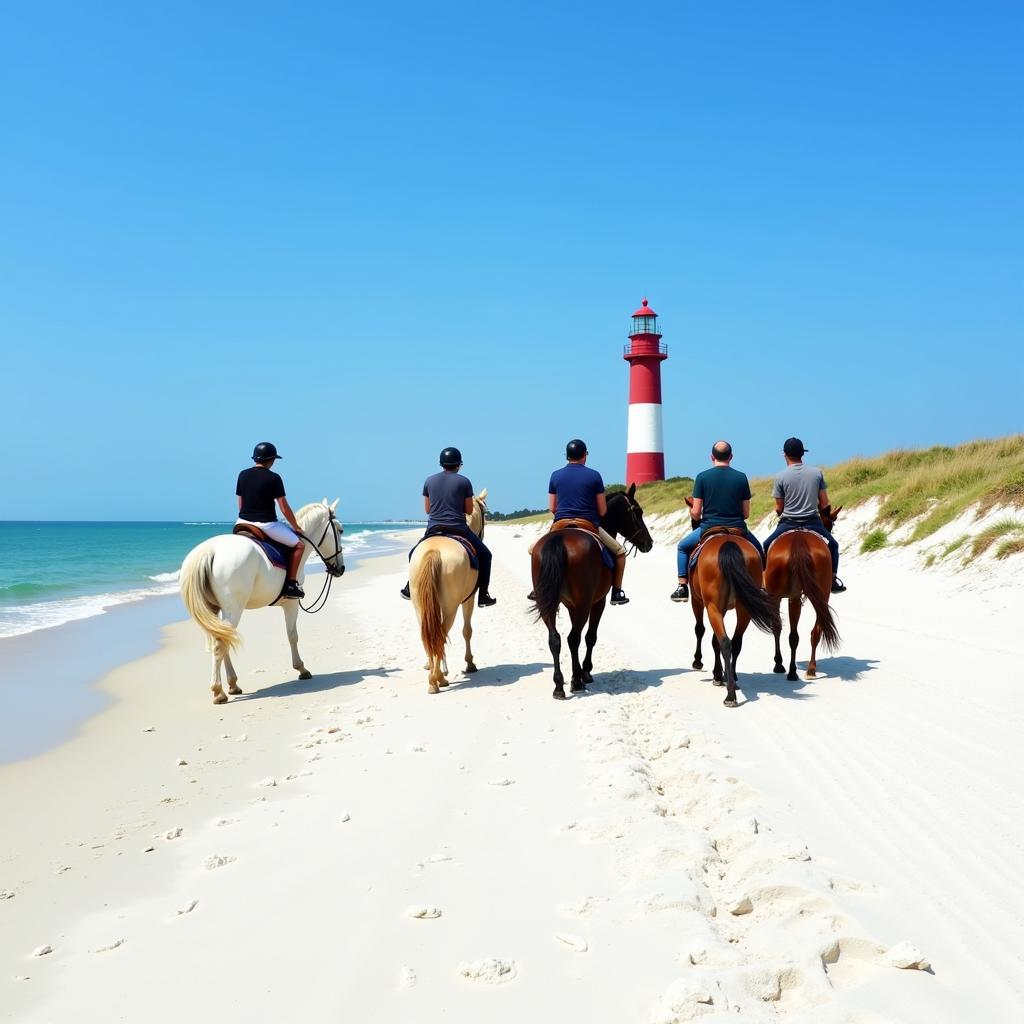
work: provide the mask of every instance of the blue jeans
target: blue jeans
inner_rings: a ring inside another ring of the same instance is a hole
[[[831,556],[833,576],[837,574],[839,561],[839,547],[838,543],[827,530],[819,516],[796,519],[787,517],[781,517],[778,525],[774,531],[764,542],[764,548],[766,555],[770,546],[778,537],[787,532],[796,529],[807,529],[819,534],[826,539]]]
[[[689,560],[700,539],[704,526],[699,526],[681,539],[677,546],[677,573],[680,578],[687,579]],[[764,561],[764,551],[760,542],[745,526],[745,538],[752,543]]]

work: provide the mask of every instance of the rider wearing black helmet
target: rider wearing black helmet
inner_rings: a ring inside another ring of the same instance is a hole
[[[236,487],[239,509],[237,521],[256,525],[274,542],[291,549],[289,560],[288,577],[282,596],[286,598],[301,598],[306,596],[296,580],[305,546],[298,535],[299,527],[286,497],[283,479],[270,468],[281,457],[271,442],[261,442],[255,446],[252,458],[256,465],[240,472]],[[275,501],[278,506],[286,522],[278,522],[275,510]]]
[[[447,447],[440,454],[441,472],[428,477],[423,488],[424,506],[428,516],[426,536],[434,535],[455,534],[466,538],[473,546],[478,556],[478,606],[485,607],[496,604],[496,599],[489,595],[492,555],[481,539],[467,525],[466,517],[473,512],[473,489],[471,481],[457,472],[462,465],[462,456],[457,448]],[[407,600],[411,599],[409,585],[407,582],[400,594]]]

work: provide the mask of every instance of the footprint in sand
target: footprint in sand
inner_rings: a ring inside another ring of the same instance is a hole
[[[573,951],[579,953],[583,953],[588,951],[589,947],[587,940],[580,936],[572,933],[554,933],[553,937],[556,942],[567,947]]]
[[[518,966],[515,960],[506,960],[494,957],[488,957],[472,962],[464,962],[459,965],[458,972],[462,977],[475,983],[488,984],[492,985],[503,984],[513,980],[518,975]]]
[[[442,912],[440,908],[432,905],[415,905],[407,908],[405,913],[408,917],[421,920],[436,919],[442,916]]]
[[[38,947],[30,954],[34,957],[40,957],[48,955],[55,951],[51,944],[46,944]]]
[[[125,944],[127,940],[123,937],[115,940],[105,945],[89,950],[93,953],[101,953],[114,950]]]
[[[400,986],[406,989],[414,987],[417,982],[417,976],[414,970],[406,966],[400,967],[399,982]]]
[[[185,907],[177,909],[176,916],[183,916],[188,914],[195,910],[199,904],[199,899],[192,899]]]
[[[235,862],[237,858],[231,855],[210,855],[204,862],[204,868],[207,870],[213,870],[229,864]]]
[[[13,899],[16,895],[15,891],[11,890],[0,890],[0,900],[6,900]]]
[[[506,787],[514,784],[516,780],[509,778],[502,778],[487,781],[489,786],[500,787]]]

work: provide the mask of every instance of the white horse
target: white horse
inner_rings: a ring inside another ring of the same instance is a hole
[[[233,695],[242,694],[229,653],[240,641],[237,626],[244,610],[272,605],[279,597],[285,581],[285,570],[273,566],[261,548],[247,537],[229,534],[216,536],[201,543],[186,556],[180,572],[181,594],[189,614],[207,635],[213,661],[212,691],[215,705],[228,702],[221,683],[221,664],[225,667],[228,692]],[[301,585],[306,561],[312,551],[317,549],[329,574],[339,577],[344,571],[341,542],[343,527],[334,514],[339,500],[329,505],[325,500],[304,506],[295,515],[306,542],[297,577]],[[312,678],[299,655],[297,640],[298,600],[281,600],[293,664],[301,679]]]

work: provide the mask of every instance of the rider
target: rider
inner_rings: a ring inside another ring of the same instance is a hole
[[[238,500],[238,523],[247,523],[256,526],[272,541],[291,550],[289,558],[288,577],[282,594],[284,598],[303,598],[305,595],[298,582],[297,577],[305,545],[298,535],[301,531],[287,499],[283,479],[271,469],[275,461],[281,458],[274,444],[266,441],[255,445],[252,458],[255,465],[239,473],[236,488]],[[287,522],[279,522],[275,512],[275,500]]]
[[[819,510],[827,509],[830,503],[822,471],[817,467],[803,464],[802,458],[806,450],[800,438],[790,437],[784,442],[783,451],[787,467],[776,476],[773,488],[776,510],[780,517],[776,530],[763,542],[766,555],[771,544],[785,532],[795,529],[805,529],[818,533],[827,541],[832,561],[833,579],[831,593],[841,593],[847,589],[837,575],[839,559],[839,545],[823,523]]]
[[[459,535],[470,541],[478,557],[478,606],[487,607],[498,603],[489,593],[492,555],[480,537],[469,528],[466,517],[473,513],[473,486],[467,478],[457,472],[463,463],[460,451],[453,447],[447,447],[440,454],[441,472],[428,477],[423,488],[424,504],[428,519],[425,537],[437,535]],[[411,599],[409,582],[399,591],[406,600]]]
[[[565,519],[583,519],[594,525],[601,543],[615,556],[615,567],[610,602],[613,606],[630,603],[622,588],[626,559],[625,548],[601,526],[600,520],[608,511],[603,479],[600,473],[586,466],[588,451],[584,441],[574,438],[566,446],[567,465],[552,473],[549,484],[549,508],[556,522]]]
[[[689,560],[705,528],[718,527],[742,528],[745,536],[754,546],[763,560],[764,553],[760,543],[747,527],[746,521],[749,516],[751,493],[747,476],[731,467],[733,452],[730,443],[720,439],[713,446],[711,452],[712,467],[699,473],[694,481],[691,517],[700,522],[700,526],[688,533],[677,545],[678,586],[671,596],[672,601],[684,602],[689,600],[688,579]]]

